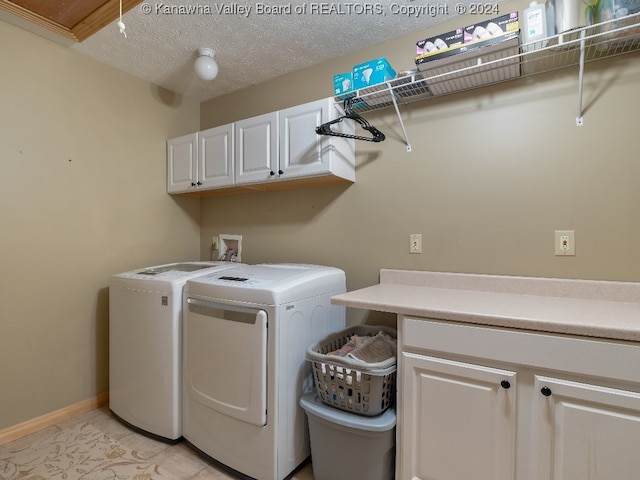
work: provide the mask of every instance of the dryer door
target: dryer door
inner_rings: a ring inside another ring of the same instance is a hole
[[[267,313],[263,310],[246,308],[189,298],[184,324],[185,384],[187,395],[208,407],[226,415],[257,426],[266,425],[267,393]]]

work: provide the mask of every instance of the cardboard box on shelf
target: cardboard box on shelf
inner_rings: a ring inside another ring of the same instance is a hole
[[[422,64],[467,52],[472,50],[501,43],[516,38],[519,40],[520,29],[519,31],[518,12],[517,11],[492,19],[480,22],[467,26],[463,30],[463,43],[457,45],[434,53],[416,57],[415,63],[420,66]]]
[[[475,23],[464,28],[464,45],[468,47],[474,44],[482,42],[485,46],[502,41],[503,37],[509,37],[519,33],[519,27],[518,12],[515,11],[510,13],[493,19]]]
[[[353,89],[353,77],[352,72],[343,73],[334,75],[334,96],[340,99],[343,99],[351,97],[355,95],[355,91]]]
[[[444,33],[440,35],[420,40],[416,43],[416,63],[418,59],[424,59],[424,61],[428,61],[427,59],[443,53],[461,46],[464,42],[464,31],[463,27],[458,29]]]
[[[390,65],[386,58],[382,57],[354,66],[353,69],[353,88],[357,90],[379,84],[394,78],[396,77],[396,72]]]
[[[518,57],[520,50],[520,44],[519,35],[513,36],[502,36],[500,42],[482,46],[477,43],[474,47],[455,55],[447,56],[424,63],[418,65],[418,69],[423,73],[428,83],[429,91],[435,96],[467,90],[517,77],[521,75],[520,61]]]

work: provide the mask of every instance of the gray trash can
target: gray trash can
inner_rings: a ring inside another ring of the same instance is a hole
[[[356,479],[377,480],[393,480],[395,472],[395,431],[396,419],[395,410],[391,408],[375,417],[367,417],[343,411],[325,404],[318,398],[314,391],[301,396],[300,405],[305,411],[308,419],[314,480],[352,480]]]

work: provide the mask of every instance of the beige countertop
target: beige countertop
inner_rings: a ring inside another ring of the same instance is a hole
[[[331,300],[334,304],[357,308],[430,318],[493,326],[621,340],[640,341],[640,282],[616,282],[509,276],[481,275],[382,269],[380,273],[380,284],[334,296]]]

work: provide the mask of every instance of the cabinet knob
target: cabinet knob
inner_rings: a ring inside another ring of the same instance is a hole
[[[551,389],[549,387],[545,386],[544,385],[541,390],[542,395],[549,397],[552,393]]]
[[[505,380],[502,380],[500,384],[504,389],[509,389],[511,385],[509,381]]]
[[[281,175],[285,173],[281,170],[278,170],[278,174]]]
[[[196,183],[192,182],[191,181],[191,186],[194,187],[197,185]]]
[[[202,185],[202,182],[199,181],[195,184],[198,186]]]
[[[275,172],[274,171],[270,171],[270,175],[273,176],[275,175]]]

